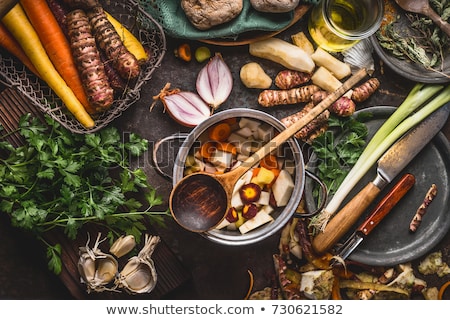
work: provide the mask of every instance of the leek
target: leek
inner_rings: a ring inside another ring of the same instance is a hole
[[[443,86],[439,85],[431,85],[417,84],[411,91],[407,97],[394,113],[384,123],[369,142],[355,164],[347,175],[330,201],[312,224],[319,226],[323,229],[330,218],[336,212],[343,201],[353,188],[391,145],[410,129],[416,125],[437,109],[450,101],[450,85],[443,90]],[[427,101],[440,90],[442,90],[435,98],[428,102]],[[424,106],[415,113],[411,115],[415,110],[426,102]]]

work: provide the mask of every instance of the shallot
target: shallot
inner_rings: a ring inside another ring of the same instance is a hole
[[[186,91],[181,91],[179,88],[170,90],[170,83],[167,83],[157,96],[152,97],[155,100],[150,109],[152,109],[157,100],[161,100],[166,110],[173,119],[182,125],[189,127],[193,127],[205,120],[211,115],[211,109],[202,99],[197,93]]]
[[[231,92],[233,84],[233,80],[231,72],[228,66],[223,59],[220,53],[216,53],[200,71],[197,77],[196,86],[197,92],[204,101],[214,109],[217,109],[229,96]]]

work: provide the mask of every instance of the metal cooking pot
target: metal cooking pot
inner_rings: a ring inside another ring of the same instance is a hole
[[[296,138],[291,138],[285,144],[286,148],[286,156],[292,159],[295,163],[294,186],[291,197],[286,206],[278,208],[271,214],[274,218],[273,222],[264,225],[245,234],[235,231],[223,229],[222,230],[214,229],[200,234],[210,240],[219,243],[233,246],[250,244],[258,242],[272,235],[281,229],[289,220],[293,215],[301,217],[311,216],[317,213],[322,209],[326,202],[326,188],[319,178],[305,169],[302,152]],[[198,141],[199,137],[209,128],[213,125],[221,121],[231,118],[245,118],[254,119],[270,125],[277,131],[282,131],[286,128],[278,119],[264,112],[252,109],[238,108],[226,110],[216,113],[209,118],[198,125],[188,134],[176,134],[159,140],[155,145],[153,151],[153,162],[158,173],[167,178],[172,180],[174,186],[183,178],[186,159],[191,150]],[[313,212],[306,214],[295,213],[302,197],[304,189],[306,176],[310,177],[316,182],[320,184],[322,191],[322,204]],[[175,139],[185,139],[179,149],[174,163],[172,176],[164,172],[158,164],[157,157],[158,150],[162,143]]]

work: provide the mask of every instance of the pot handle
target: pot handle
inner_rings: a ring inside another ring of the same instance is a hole
[[[327,202],[327,188],[324,182],[316,175],[310,171],[309,170],[305,170],[305,172],[306,176],[318,183],[321,188],[322,196],[322,201],[318,207],[317,209],[312,212],[306,213],[300,213],[294,212],[294,216],[298,218],[305,218],[314,216],[321,212],[325,206]]]
[[[161,145],[166,142],[168,141],[175,140],[184,140],[188,137],[188,133],[176,133],[171,135],[170,135],[160,139],[154,144],[153,149],[152,156],[152,160],[154,167],[158,174],[159,174],[170,181],[172,181],[173,177],[169,174],[163,171],[160,167],[157,158],[158,151]]]

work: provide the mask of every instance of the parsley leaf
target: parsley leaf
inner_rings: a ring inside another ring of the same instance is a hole
[[[146,229],[145,222],[164,224],[164,217],[171,217],[167,209],[163,211],[152,211],[155,206],[163,204],[161,198],[149,183],[143,168],[132,169],[130,162],[131,158],[143,155],[148,150],[148,141],[133,133],[122,134],[114,127],[110,126],[94,133],[83,135],[73,134],[47,115],[43,124],[36,118],[26,115],[19,120],[19,130],[25,141],[24,145],[15,148],[0,136],[0,204],[0,210],[10,215],[12,225],[32,232],[46,244],[50,269],[57,273],[61,271],[60,253],[62,249],[59,244],[52,245],[43,241],[45,232],[57,228],[61,229],[69,239],[74,239],[85,223],[103,224],[109,230],[108,235],[112,237],[123,233],[132,234],[138,239]],[[0,127],[0,134],[5,129]],[[140,199],[135,198],[139,194]]]

